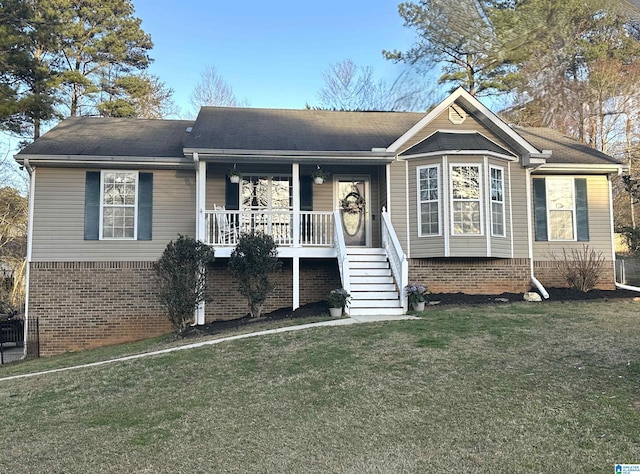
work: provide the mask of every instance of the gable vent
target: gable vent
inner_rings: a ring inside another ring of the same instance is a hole
[[[452,104],[448,109],[449,121],[454,124],[462,124],[465,120],[467,116],[466,112],[463,108],[456,104]]]

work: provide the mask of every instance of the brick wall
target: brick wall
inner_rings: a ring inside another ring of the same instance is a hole
[[[45,356],[138,340],[172,332],[165,309],[158,301],[152,262],[33,262],[30,269],[29,315],[40,319],[40,333],[41,355]],[[247,315],[247,301],[237,292],[237,284],[226,269],[228,259],[219,259],[210,267],[208,290],[214,301],[206,305],[206,320],[232,319]],[[300,305],[325,299],[330,290],[341,286],[336,259],[307,259],[300,262]],[[292,306],[292,260],[284,260],[282,270],[271,277],[276,286],[265,306],[264,312]]]
[[[546,287],[553,288],[566,288],[568,284],[559,271],[555,262],[545,261],[536,261],[534,264],[534,274],[539,281]],[[605,261],[604,267],[602,271],[596,288],[602,290],[615,290],[614,261]]]
[[[227,268],[228,259],[217,259],[209,269],[207,286],[208,290],[208,297],[214,300],[205,306],[205,317],[207,321],[234,319],[246,315],[248,311],[246,299],[239,293],[237,281],[232,277]],[[300,259],[300,305],[318,301],[326,299],[330,290],[341,286],[338,267],[336,259]],[[270,280],[276,286],[269,296],[263,309],[265,313],[281,308],[293,306],[292,284],[293,272],[291,259],[285,259],[280,271],[270,276]]]
[[[29,316],[40,318],[40,333],[41,355],[46,356],[142,339],[171,332],[171,326],[162,307],[157,299],[151,262],[31,262],[30,273]]]
[[[496,294],[506,292],[519,293],[529,291],[532,287],[530,280],[530,261],[526,259],[481,259],[459,258],[439,258],[435,259],[409,259],[409,282],[417,281],[427,285],[431,292],[438,293]],[[544,261],[535,261],[534,266],[534,274],[543,286],[550,288],[564,288],[568,286],[567,282],[561,276],[554,262]],[[610,290],[615,289],[614,280],[614,262],[605,262],[605,268],[602,273],[597,289]]]
[[[455,293],[460,292],[470,294],[493,294],[507,292],[524,292],[530,290],[530,265],[528,259],[454,258],[435,258],[431,259],[409,259],[409,282],[417,281],[427,285],[430,292],[437,293]]]

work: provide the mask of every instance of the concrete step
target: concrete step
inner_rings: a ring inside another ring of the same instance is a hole
[[[393,284],[394,282],[392,276],[354,276],[352,275],[350,279],[351,285],[365,284]]]
[[[398,300],[400,295],[395,291],[369,291],[371,290],[363,291],[357,291],[352,288],[350,293],[352,300],[362,300],[366,299],[373,300],[385,300],[383,299]]]
[[[403,310],[400,306],[399,308],[383,308],[385,309],[377,308],[349,308],[349,314],[354,316],[358,316],[360,315],[364,316],[387,315],[395,315],[399,316],[404,314]]]

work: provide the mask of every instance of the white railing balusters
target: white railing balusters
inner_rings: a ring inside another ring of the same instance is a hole
[[[237,246],[239,235],[253,231],[259,231],[272,236],[279,247],[289,247],[294,246],[293,220],[293,211],[227,210],[217,209],[204,211],[205,227],[205,243],[215,246]],[[300,218],[299,246],[313,246],[332,247],[334,242],[333,219],[333,213],[318,211],[301,211]]]
[[[382,232],[382,244],[386,251],[390,264],[393,275],[399,290],[404,311],[408,311],[408,302],[405,294],[404,289],[408,284],[408,261],[403,251],[388,214],[383,206],[381,224]]]
[[[348,293],[350,293],[350,266],[345,243],[344,236],[342,230],[342,224],[340,212],[341,211],[337,210],[334,213],[334,247],[336,248],[337,256],[341,279],[343,289]],[[346,314],[350,314],[348,307],[345,307]]]

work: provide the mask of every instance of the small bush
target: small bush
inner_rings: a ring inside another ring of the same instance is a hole
[[[206,266],[214,261],[214,250],[202,242],[180,235],[176,241],[172,241],[168,244],[159,260],[153,266],[157,274],[160,289],[159,298],[168,311],[168,317],[175,329],[182,333],[193,316],[195,310],[199,304],[205,301],[206,279]]]
[[[636,257],[640,257],[640,227],[625,226],[620,229],[620,232],[624,238],[629,251],[632,255]]]
[[[551,256],[560,274],[572,289],[578,290],[584,292],[594,289],[600,278],[604,265],[604,258],[601,252],[590,249],[588,245],[584,245],[582,250],[573,249],[568,253],[564,248],[562,258],[558,257],[554,254]]]
[[[229,259],[228,268],[231,274],[238,280],[240,292],[247,299],[250,316],[256,318],[261,315],[263,305],[268,295],[273,289],[273,285],[268,278],[268,274],[277,271],[282,266],[277,256],[277,247],[272,237],[259,232],[252,232],[241,235],[238,242]]]

